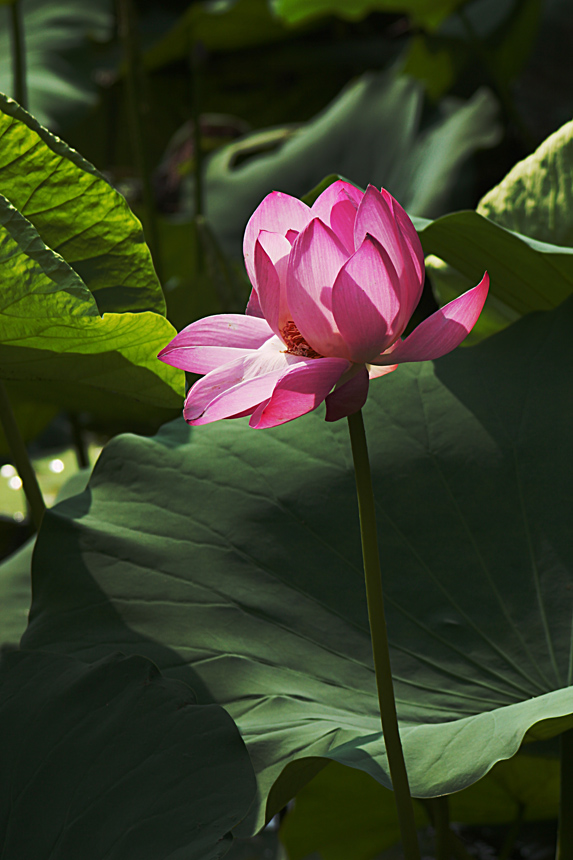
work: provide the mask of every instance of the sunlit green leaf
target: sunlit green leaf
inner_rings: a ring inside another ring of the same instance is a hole
[[[483,197],[477,207],[478,213],[509,229],[548,243],[573,247],[573,121],[567,123],[544,141],[534,153],[516,164],[503,180]]]
[[[112,311],[152,311],[163,313],[165,309],[164,298],[139,221],[130,211],[125,200],[91,164],[40,125],[13,101],[0,94],[0,191],[34,226],[47,246],[62,256],[81,278],[95,297],[100,313]]]
[[[116,411],[141,417],[154,408],[163,412],[164,421],[180,405],[184,387],[183,374],[156,360],[157,352],[174,336],[175,330],[163,316],[150,312],[99,315],[94,298],[76,273],[56,254],[44,244],[34,227],[13,208],[6,199],[0,197],[0,272],[3,288],[0,298],[0,365],[2,378],[21,382],[22,393],[41,401],[54,403],[76,411],[83,409],[113,416]]]
[[[184,857],[188,860],[220,860],[232,842],[230,831],[246,813],[254,795],[255,782],[248,756],[234,723],[221,706],[196,706],[192,690],[180,681],[164,679],[154,665],[142,657],[116,654],[90,665],[66,656],[37,652],[20,652],[4,655],[0,666],[0,746],[3,765],[0,780],[0,836],[5,860],[39,857],[123,860],[129,857],[152,860],[162,857]]]
[[[379,720],[361,570],[361,554],[349,443],[345,422],[325,423],[319,411],[274,430],[254,432],[242,419],[189,429],[181,420],[165,426],[155,438],[118,437],[104,449],[86,492],[47,511],[34,555],[34,602],[24,646],[57,649],[93,661],[116,649],[147,656],[168,673],[190,684],[202,701],[218,701],[230,711],[244,735],[258,776],[261,800],[258,822],[272,815],[331,759],[365,771],[387,787],[389,779]],[[568,501],[573,480],[573,460],[566,458],[573,401],[563,397],[563,370],[572,366],[572,301],[550,313],[530,315],[470,350],[459,350],[435,362],[407,365],[372,384],[365,415],[371,450],[393,666],[405,754],[413,793],[423,797],[458,791],[478,781],[499,761],[512,757],[526,738],[549,736],[573,725],[572,651],[573,571]]]

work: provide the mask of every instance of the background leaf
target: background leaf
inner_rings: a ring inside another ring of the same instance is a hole
[[[403,13],[411,16],[415,23],[432,28],[436,26],[457,7],[463,4],[466,0],[270,0],[271,8],[288,23],[296,23],[314,17],[333,14],[349,20],[358,20],[375,10],[396,13]]]
[[[567,123],[551,136],[531,155],[516,164],[502,182],[483,197],[477,207],[477,214],[458,213],[439,219],[431,225],[418,224],[425,253],[432,255],[426,262],[434,291],[440,305],[445,304],[471,287],[487,267],[492,281],[486,307],[467,343],[471,343],[511,323],[517,316],[535,310],[557,306],[573,289],[573,196],[571,192],[571,166],[573,155],[573,122]]]
[[[169,674],[189,682],[202,701],[219,701],[234,716],[246,740],[259,781],[262,817],[270,817],[331,759],[364,770],[384,785],[389,785],[379,722],[361,572],[360,547],[349,445],[344,422],[328,425],[317,412],[264,434],[237,420],[190,429],[181,420],[167,426],[153,439],[122,437],[111,441],[100,458],[86,492],[47,512],[34,556],[34,602],[24,647],[50,648],[94,660],[118,648],[150,657]],[[497,761],[513,757],[524,740],[551,736],[573,726],[572,651],[573,583],[568,508],[573,462],[559,456],[566,446],[573,403],[562,398],[562,368],[571,366],[573,301],[555,311],[529,316],[471,350],[459,350],[435,362],[401,366],[395,373],[373,384],[366,411],[375,484],[393,665],[406,759],[413,793],[425,797],[462,790],[484,776]]]
[[[78,3],[74,0],[20,0],[25,38],[29,108],[42,124],[56,130],[62,125],[78,117],[96,100],[96,89],[92,75],[92,65],[89,61],[93,42],[102,42],[111,38],[113,27],[113,12],[111,0],[92,0],[88,3]],[[0,91],[14,95],[12,76],[10,32],[7,9],[0,9]]]
[[[491,145],[497,141],[496,105],[492,95],[482,90],[466,103],[451,102],[438,121],[421,133],[419,128],[423,97],[423,88],[412,79],[389,73],[365,75],[347,87],[324,112],[286,138],[278,150],[261,154],[237,163],[241,155],[250,152],[252,140],[248,137],[216,152],[207,164],[205,180],[208,216],[226,252],[234,258],[241,258],[243,230],[252,212],[268,192],[274,188],[300,197],[330,173],[342,174],[364,188],[369,183],[388,188],[412,214],[432,217],[442,211],[461,165],[476,148]]]
[[[534,153],[515,165],[501,183],[486,193],[477,206],[478,213],[509,229],[541,241],[573,248],[573,121],[567,123],[543,142]]]
[[[223,856],[231,843],[230,831],[245,814],[254,796],[255,782],[248,755],[233,722],[220,706],[195,706],[192,691],[182,682],[164,679],[153,664],[142,658],[111,655],[92,666],[67,657],[37,652],[20,652],[4,655],[0,668],[0,741],[3,766],[0,784],[0,830],[5,860],[51,855],[56,860],[69,860],[80,855],[88,860],[139,858],[143,860],[181,856],[194,860],[215,860]]]

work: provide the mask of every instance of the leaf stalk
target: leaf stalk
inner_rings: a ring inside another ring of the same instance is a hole
[[[25,51],[24,32],[22,16],[21,0],[13,0],[9,5],[10,26],[12,49],[12,69],[14,96],[16,101],[26,110],[28,105]]]
[[[22,481],[23,488],[28,502],[32,519],[36,528],[40,527],[46,508],[42,493],[23,438],[18,427],[5,385],[0,379],[0,419],[14,464]]]
[[[556,860],[573,860],[573,817],[572,813],[573,807],[573,729],[569,729],[561,735],[560,770],[560,795],[557,842]]]

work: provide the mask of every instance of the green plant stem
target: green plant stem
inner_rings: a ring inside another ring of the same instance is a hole
[[[405,860],[419,860],[420,856],[412,798],[410,792],[398,725],[385,617],[375,514],[375,508],[367,446],[362,413],[358,412],[348,417],[348,421],[354,465],[358,502],[369,621],[372,641],[374,664],[383,734],[397,810],[403,850]]]
[[[447,796],[441,796],[433,799],[434,803],[434,822],[435,844],[435,854],[436,860],[449,860],[451,853],[450,837],[449,818],[449,801]]]
[[[14,0],[9,4],[10,26],[11,30],[12,52],[12,63],[14,95],[15,99],[23,108],[27,109],[27,92],[26,69],[24,35],[21,4],[21,0]]]
[[[21,479],[34,524],[39,529],[46,508],[36,475],[28,454],[24,440],[18,427],[4,383],[0,380],[0,419],[11,454],[15,466]]]
[[[73,444],[79,469],[88,468],[90,464],[88,448],[85,442],[83,430],[78,414],[73,412],[68,413]]]
[[[557,851],[556,856],[557,860],[573,860],[573,728],[561,734],[560,775],[560,797],[557,844]]]
[[[151,178],[147,156],[144,129],[144,117],[148,112],[143,83],[143,71],[135,8],[132,0],[118,0],[119,26],[126,62],[126,85],[127,105],[133,151],[137,170],[141,180],[146,227],[146,237],[158,276],[162,281],[162,270],[159,237]]]

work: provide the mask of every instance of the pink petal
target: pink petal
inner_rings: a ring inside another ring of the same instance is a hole
[[[275,191],[266,196],[254,212],[246,226],[243,245],[245,264],[251,284],[255,285],[254,258],[254,251],[255,243],[261,230],[264,230],[286,236],[288,230],[295,230],[299,232],[307,225],[310,218],[310,208],[300,200],[284,193]]]
[[[332,311],[339,331],[348,347],[350,359],[357,363],[366,363],[380,354],[401,332],[395,330],[394,323],[400,311],[400,288],[395,271],[384,249],[377,240],[367,236],[360,247],[339,272],[332,290]]]
[[[368,371],[370,380],[386,375],[396,370],[399,365],[395,364],[393,365],[380,366],[372,365],[368,365]]]
[[[264,315],[262,311],[255,286],[251,291],[245,312],[246,315],[262,318],[264,318]]]
[[[286,238],[277,234],[261,231],[255,245],[254,257],[257,288],[260,306],[267,321],[275,333],[280,336],[281,329],[290,317],[286,300],[286,278],[288,259],[291,247]]]
[[[421,270],[418,249],[413,246],[414,241],[410,231],[403,235],[401,222],[406,214],[398,205],[387,192],[380,192],[372,186],[368,186],[358,211],[355,224],[355,246],[358,248],[367,234],[374,236],[386,250],[399,278],[401,289],[401,310],[399,322],[400,334],[405,327],[421,296],[423,285],[423,267]]]
[[[322,222],[331,228],[340,240],[349,254],[354,252],[354,224],[358,207],[364,195],[362,191],[349,183],[342,180],[338,180],[326,188],[312,206],[312,217],[319,217]]]
[[[254,412],[250,422],[250,426],[260,429],[276,426],[292,420],[315,409],[325,398],[339,379],[349,368],[349,362],[339,358],[325,358],[321,359],[306,359],[290,368],[277,383],[267,403],[262,405]]]
[[[364,195],[363,191],[350,183],[343,180],[336,180],[319,195],[311,207],[312,212],[311,217],[318,217],[325,223],[329,223],[329,214],[335,204],[339,201],[345,199],[353,201],[357,208],[361,201]]]
[[[194,426],[198,426],[214,422],[225,418],[240,417],[251,414],[262,400],[266,402],[283,372],[278,370],[255,378],[246,380],[230,388],[211,400],[198,417],[192,417],[196,410],[185,407],[184,416],[187,422]]]
[[[394,216],[399,226],[402,236],[410,251],[418,278],[423,284],[425,271],[425,265],[423,248],[417,232],[410,218],[404,209],[392,195],[385,189],[381,189],[381,193],[391,207]]]
[[[263,348],[215,369],[194,384],[188,393],[184,409],[184,416],[188,423],[203,424],[249,410],[271,395],[275,383],[291,364],[297,361],[296,357],[287,355],[281,351],[283,344],[278,338],[274,337]]]
[[[369,383],[369,375],[367,369],[364,367],[359,370],[357,374],[326,397],[326,414],[325,419],[328,421],[335,421],[354,413],[361,409],[367,398]]]
[[[373,364],[398,363],[436,359],[456,348],[465,338],[477,321],[486,299],[489,286],[489,278],[487,272],[480,283],[439,310],[426,319],[403,341],[397,344],[392,351],[371,362]]]
[[[238,314],[221,314],[204,318],[193,323],[181,331],[157,356],[165,363],[194,373],[208,373],[221,365],[248,354],[257,349],[272,337],[272,331],[265,320]]]
[[[343,245],[330,228],[326,226],[318,219],[313,219],[297,238],[290,254],[287,276],[287,300],[294,322],[309,345],[317,352],[325,356],[347,356],[347,350],[344,341],[338,331],[334,319],[331,306],[332,287],[340,269],[349,257]]]

